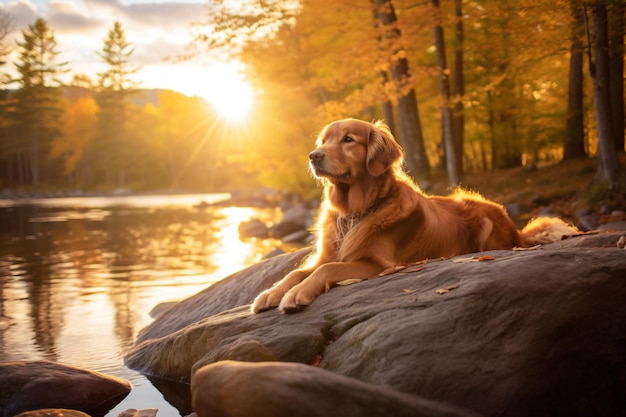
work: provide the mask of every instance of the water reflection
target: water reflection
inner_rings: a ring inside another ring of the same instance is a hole
[[[46,359],[116,375],[131,380],[135,386],[133,392],[140,392],[149,398],[132,398],[129,406],[121,405],[119,409],[163,407],[142,385],[150,383],[122,366],[123,351],[132,345],[138,331],[150,322],[148,312],[158,303],[187,297],[203,289],[210,283],[256,262],[277,243],[269,241],[241,241],[236,230],[240,222],[256,216],[272,219],[278,214],[273,209],[225,208],[194,209],[186,202],[165,207],[148,205],[99,207],[90,202],[79,207],[47,205],[0,206],[0,361]]]

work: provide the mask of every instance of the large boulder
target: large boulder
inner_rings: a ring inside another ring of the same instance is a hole
[[[250,363],[244,362],[222,361],[204,367],[194,374],[191,386],[193,398],[193,407],[199,417],[257,417],[296,416],[319,417],[335,416],[352,417],[415,417],[419,416],[442,417],[470,417],[476,414],[447,405],[354,380],[322,369],[300,364],[276,362]]]
[[[204,366],[227,360],[254,362],[279,361],[313,365],[352,379],[356,390],[364,383],[456,406],[487,415],[533,416],[552,415],[618,415],[626,409],[626,306],[626,251],[616,246],[621,233],[602,233],[569,239],[534,250],[516,251],[494,251],[427,262],[378,278],[335,288],[315,300],[313,304],[297,314],[285,315],[274,310],[254,315],[249,312],[249,304],[260,289],[269,287],[302,253],[288,254],[271,259],[176,305],[143,331],[134,349],[125,357],[128,367],[162,378],[189,382],[192,374]],[[306,405],[306,397],[292,400]]]
[[[24,411],[43,409],[64,409],[77,410],[93,416],[103,416],[127,396],[131,389],[131,385],[128,381],[112,376],[48,361],[19,361],[0,363],[0,417],[12,417]]]

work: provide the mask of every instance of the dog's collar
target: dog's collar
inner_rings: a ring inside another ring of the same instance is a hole
[[[366,217],[370,214],[376,211],[382,203],[383,199],[377,199],[368,206],[364,212],[360,213],[347,214],[342,216],[339,216],[349,221],[360,220]]]

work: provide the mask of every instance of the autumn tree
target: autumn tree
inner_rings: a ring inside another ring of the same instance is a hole
[[[399,122],[400,139],[404,148],[407,167],[411,174],[421,179],[430,177],[430,164],[426,152],[415,90],[412,85],[407,56],[404,48],[393,48],[393,55],[390,67],[391,78],[399,92],[397,100],[397,115]],[[377,16],[381,23],[380,27],[383,31],[383,39],[387,41],[389,45],[395,45],[394,41],[402,35],[397,26],[397,19],[394,7],[390,0],[376,0]]]
[[[91,89],[87,89],[83,86],[89,85],[85,76],[75,76],[70,88],[69,101],[64,115],[61,135],[52,141],[50,156],[54,158],[60,158],[63,162],[63,174],[67,177],[70,184],[77,185],[84,181],[84,177],[90,174],[90,161],[85,156],[85,152],[96,132],[98,107],[93,97]]]
[[[120,22],[115,22],[104,41],[103,49],[98,53],[108,68],[104,71],[98,74],[98,92],[96,99],[99,108],[98,119],[98,127],[91,151],[100,153],[102,157],[100,168],[102,169],[105,181],[109,185],[116,184],[120,187],[126,187],[127,171],[132,158],[132,150],[133,142],[128,133],[128,125],[132,116],[131,107],[128,101],[129,96],[134,94],[137,83],[130,77],[140,69],[132,63],[131,59],[134,49],[127,40],[125,33]]]
[[[625,128],[624,89],[624,51],[625,29],[625,20],[626,6],[623,1],[615,1],[610,3],[608,11],[609,50],[610,66],[609,70],[610,94],[614,140],[616,150],[622,152],[625,150]]]
[[[572,17],[571,30],[568,94],[567,100],[566,133],[564,147],[563,160],[577,158],[586,156],[585,147],[584,124],[584,112],[583,105],[584,101],[583,88],[583,58],[584,48],[583,44],[584,34],[584,22],[583,9],[577,0],[570,0],[570,9]]]
[[[611,103],[609,91],[610,85],[610,65],[607,9],[605,4],[599,4],[591,5],[591,10],[593,33],[593,49],[594,59],[590,64],[594,90],[594,109],[598,133],[598,173],[596,179],[597,184],[605,181],[611,193],[623,199],[626,186],[624,172],[621,167],[617,155],[613,130],[614,126],[611,120]]]
[[[448,181],[450,185],[455,186],[459,184],[461,179],[461,174],[457,160],[463,156],[458,154],[458,150],[454,136],[454,130],[453,119],[450,96],[451,96],[445,45],[444,32],[442,24],[441,12],[439,4],[439,0],[432,0],[432,4],[434,11],[434,37],[439,69],[439,85],[441,96],[442,132],[442,137],[445,153],[446,168],[448,175]]]
[[[457,171],[463,175],[464,139],[465,122],[464,113],[465,87],[464,66],[464,44],[463,13],[462,0],[454,0],[454,30],[455,36],[453,52],[452,81],[452,98],[453,114],[452,118],[453,124],[453,135],[456,147],[457,161]]]
[[[12,24],[12,18],[4,9],[0,9],[0,68],[7,64],[8,56],[10,52],[10,49],[6,41],[7,36],[11,33],[13,25]],[[6,80],[7,75],[1,72],[0,73],[0,82],[3,84]]]
[[[307,170],[307,155],[314,146],[314,132],[327,122],[328,114],[337,114],[332,109],[323,106],[335,97],[334,85],[319,80],[318,74],[329,74],[328,62],[316,47],[321,38],[316,37],[323,31],[319,28],[328,29],[326,19],[308,20],[305,12],[315,5],[321,7],[330,16],[341,5],[329,0],[311,2],[305,1],[299,6],[294,2],[274,0],[265,2],[247,1],[235,4],[231,2],[213,3],[204,23],[195,30],[197,54],[206,46],[212,56],[245,62],[250,78],[261,93],[255,98],[257,110],[241,128],[229,132],[232,144],[245,144],[236,154],[232,153],[228,158],[240,161],[243,175],[259,178],[262,184],[298,192],[307,193],[316,186]],[[214,157],[227,149],[221,141],[223,126],[217,125],[212,135],[216,139]],[[326,33],[326,37],[335,35],[334,30]],[[352,22],[357,23],[353,16],[346,16]],[[324,110],[316,113],[321,106]],[[242,164],[243,158],[248,163]]]
[[[20,88],[16,96],[15,120],[12,129],[14,141],[14,151],[20,167],[29,169],[29,178],[33,185],[39,185],[40,177],[48,162],[48,155],[51,141],[61,134],[60,130],[64,104],[60,87],[61,83],[57,77],[64,72],[64,63],[58,63],[57,43],[53,32],[49,29],[46,21],[40,18],[26,30],[22,30],[23,40],[17,42],[19,57],[15,66],[19,75],[18,81]],[[22,179],[26,177],[24,172],[20,169],[23,174]]]
[[[4,87],[10,80],[9,75],[3,71],[3,67],[7,64],[8,56],[11,51],[7,43],[6,39],[12,30],[12,20],[9,14],[1,8],[0,11],[0,131],[7,126],[5,126],[6,118],[6,103],[8,92]]]

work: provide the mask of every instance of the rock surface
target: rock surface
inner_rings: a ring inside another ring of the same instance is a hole
[[[81,411],[92,416],[101,416],[105,414],[127,396],[131,389],[131,384],[127,381],[116,377],[48,361],[20,361],[0,363],[0,416],[5,417],[12,417],[24,411],[55,408]]]
[[[40,409],[38,410],[34,410],[21,413],[14,417],[90,417],[89,415],[80,411],[75,410],[61,409]]]
[[[351,379],[357,391],[361,383],[450,404],[486,415],[532,416],[567,415],[618,415],[626,409],[626,307],[626,251],[615,246],[622,233],[603,233],[572,238],[531,251],[494,251],[414,265],[387,276],[333,289],[298,314],[283,315],[275,310],[252,315],[248,305],[261,289],[269,287],[305,255],[305,250],[273,258],[231,277],[174,306],[141,333],[133,350],[125,357],[127,366],[153,376],[188,382],[193,372],[204,366],[226,360],[254,362],[275,361],[311,364]],[[289,389],[291,382],[278,386],[276,390]],[[309,401],[303,391],[297,403]],[[241,386],[242,393],[251,386]]]
[[[476,416],[476,414],[443,404],[358,381],[322,369],[300,364],[275,362],[255,363],[224,361],[201,368],[194,376],[191,387],[193,398],[193,407],[199,417],[251,417],[299,416],[316,417],[339,416],[348,417],[388,417],[445,416],[449,417]]]

